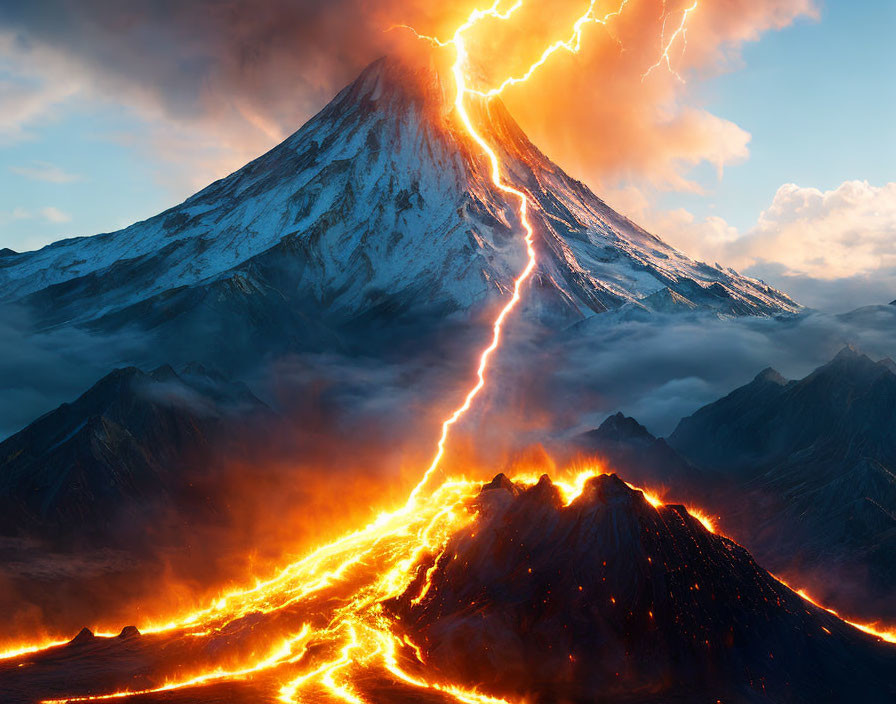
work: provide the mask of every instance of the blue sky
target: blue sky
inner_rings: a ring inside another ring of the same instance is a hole
[[[891,76],[896,67],[896,3],[889,0],[829,0],[820,6],[819,19],[799,18],[784,30],[768,32],[742,47],[742,61],[731,71],[708,78],[690,77],[688,88],[692,101],[750,133],[749,159],[726,166],[720,182],[713,166],[704,162],[686,175],[703,186],[703,193],[656,190],[645,184],[617,183],[620,189],[630,186],[644,192],[648,207],[623,211],[696,258],[713,258],[771,279],[775,285],[799,285],[798,277],[847,280],[861,289],[855,302],[883,296],[896,281],[896,267],[889,267],[867,290],[868,268],[822,272],[811,261],[811,229],[851,220],[847,208],[830,215],[830,200],[840,202],[841,186],[850,181],[868,182],[869,192],[851,198],[863,201],[863,218],[889,207],[889,194],[875,190],[896,179],[896,83]],[[34,60],[17,60],[16,45],[7,42],[5,54],[0,51],[0,103],[9,98],[13,118],[0,117],[0,246],[20,251],[37,248],[60,238],[115,230],[167,208],[263,151],[288,133],[250,118],[252,134],[233,151],[233,130],[204,133],[188,129],[191,106],[179,95],[180,123],[140,102],[139,84],[116,100],[115,86],[103,85],[103,91],[79,89],[90,82],[79,67],[68,67],[56,56],[45,59],[55,78],[47,84],[31,70]],[[756,233],[759,214],[775,203],[779,220],[789,222],[788,203],[801,203],[817,194],[806,190],[778,202],[779,188],[788,183],[825,193],[822,220],[805,219],[802,235],[791,228],[776,241],[769,232],[781,225],[778,221]],[[806,261],[802,267],[787,261],[762,259],[756,248],[778,246],[782,237],[805,240],[792,256]],[[320,87],[304,92],[303,112],[309,116],[327,100]],[[873,220],[878,243],[890,235],[890,223]],[[844,239],[844,232],[832,230],[827,236],[831,242]],[[840,295],[828,286],[827,298]]]
[[[699,216],[715,213],[742,230],[754,224],[760,212],[768,206],[780,184],[789,182],[830,191],[845,180],[860,179],[878,185],[896,179],[896,27],[896,3],[891,0],[829,0],[821,6],[820,22],[804,17],[781,31],[766,33],[759,42],[746,44],[743,49],[743,67],[695,87],[709,110],[738,124],[752,135],[749,160],[726,167],[722,181],[718,182],[712,166],[700,166],[701,181],[710,191],[706,197],[679,193],[662,194],[660,206],[684,207]]]
[[[183,188],[167,187],[162,175],[166,166],[143,152],[117,139],[115,135],[138,134],[142,126],[127,110],[108,105],[90,105],[76,98],[59,105],[56,114],[29,128],[27,138],[0,147],[0,210],[6,217],[0,220],[0,245],[20,251],[34,249],[63,237],[94,234],[115,230],[160,211],[185,195]],[[45,208],[56,208],[61,215],[54,219],[44,214]],[[23,211],[19,217],[12,215],[18,209]],[[52,176],[57,169],[61,176]]]

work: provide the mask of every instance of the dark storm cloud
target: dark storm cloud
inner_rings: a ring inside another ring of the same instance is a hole
[[[359,0],[260,0],[252,3],[233,0],[135,0],[123,3],[110,0],[50,0],[38,3],[22,0],[9,0],[0,5],[0,26],[15,33],[19,51],[25,52],[42,44],[72,59],[103,92],[183,120],[207,117],[219,111],[245,113],[244,118],[298,126],[304,111],[323,104],[336,87],[346,82],[388,45],[377,9]]]

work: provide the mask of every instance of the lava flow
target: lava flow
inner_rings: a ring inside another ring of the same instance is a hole
[[[210,684],[216,682],[268,677],[284,704],[321,694],[352,704],[365,704],[364,687],[376,677],[467,704],[507,704],[502,700],[429,675],[422,652],[383,605],[414,588],[418,604],[431,588],[432,568],[421,571],[421,564],[436,565],[452,535],[476,520],[474,502],[482,483],[457,477],[439,477],[451,428],[462,418],[485,385],[491,357],[500,346],[504,323],[521,298],[522,289],[536,266],[533,227],[528,218],[530,202],[526,193],[503,181],[498,153],[477,130],[467,110],[468,99],[487,99],[528,78],[558,50],[578,51],[584,26],[589,23],[605,24],[624,10],[629,0],[623,0],[618,9],[599,18],[594,12],[596,0],[574,24],[572,38],[550,45],[522,76],[508,79],[487,90],[468,85],[469,56],[464,34],[483,20],[507,21],[522,4],[521,0],[502,13],[497,0],[490,8],[474,10],[448,41],[416,35],[456,52],[451,72],[456,86],[455,111],[470,139],[485,153],[494,187],[516,201],[520,224],[525,233],[527,264],[514,281],[513,292],[494,320],[490,344],[480,354],[475,383],[459,405],[443,422],[435,456],[402,508],[382,515],[367,526],[315,550],[268,580],[225,594],[208,607],[163,623],[140,628],[144,634],[164,634],[180,643],[199,637],[219,640],[225,648],[243,629],[251,635],[266,617],[267,648],[253,648],[237,666],[210,662],[204,670],[162,681],[154,686],[45,700],[49,702],[100,701]],[[557,483],[567,504],[581,494],[587,480],[601,472],[591,468]],[[669,61],[669,51],[697,4],[687,10],[656,65]],[[59,643],[23,647],[2,657],[18,657]],[[691,511],[711,532],[715,530],[707,517],[697,511]],[[517,477],[517,483],[534,484],[537,478]],[[645,491],[645,497],[656,507],[663,503]],[[867,627],[863,629],[882,637],[886,635]]]

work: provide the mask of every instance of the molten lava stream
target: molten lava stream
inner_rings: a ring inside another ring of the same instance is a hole
[[[383,603],[408,591],[420,600],[430,587],[431,567],[438,559],[450,538],[477,518],[471,507],[482,486],[478,481],[448,480],[432,492],[421,496],[412,510],[403,509],[384,515],[365,529],[343,539],[301,569],[293,567],[293,581],[285,578],[272,591],[307,594],[301,601],[269,595],[265,613],[250,613],[253,605],[266,601],[255,591],[246,594],[247,602],[231,597],[232,621],[220,613],[203,625],[215,622],[223,633],[238,633],[240,628],[262,629],[271,643],[283,643],[261,652],[242,667],[210,667],[205,671],[140,690],[53,701],[95,701],[206,685],[225,680],[244,679],[272,669],[266,681],[281,679],[280,699],[283,703],[324,697],[352,703],[373,701],[364,697],[363,684],[383,670],[406,687],[423,688],[457,701],[485,704],[503,701],[428,677],[422,653],[408,639],[399,637],[396,625],[381,608]],[[555,481],[567,506],[581,494],[587,481],[601,472],[600,468],[589,468]],[[538,480],[537,474],[512,477],[517,484],[534,485]],[[648,494],[651,505],[663,505],[657,497]],[[292,636],[282,630],[296,623]],[[356,559],[355,550],[360,550],[364,559]],[[299,629],[299,619],[306,619]]]
[[[180,616],[169,623],[144,627],[142,632],[212,641],[263,627],[272,647],[245,657],[245,662],[228,667],[212,664],[205,671],[166,681],[154,688],[47,701],[96,701],[200,686],[219,681],[249,678],[262,672],[279,681],[279,699],[288,704],[313,691],[337,701],[365,704],[360,679],[378,670],[405,686],[469,704],[508,704],[502,700],[427,676],[423,652],[398,630],[382,605],[414,587],[417,603],[427,596],[434,567],[453,534],[477,518],[471,506],[482,485],[463,478],[444,478],[436,482],[452,427],[462,418],[484,386],[492,355],[500,347],[504,323],[521,298],[522,288],[537,265],[533,229],[528,217],[530,202],[526,194],[503,181],[499,156],[477,130],[466,109],[468,97],[486,100],[529,78],[556,50],[579,51],[583,28],[590,23],[604,24],[621,12],[630,0],[623,0],[617,9],[599,18],[594,14],[595,0],[574,24],[572,37],[549,46],[521,77],[506,79],[495,88],[483,90],[468,86],[466,71],[469,58],[463,34],[484,19],[507,20],[522,6],[522,0],[501,13],[498,0],[490,8],[474,10],[449,41],[420,36],[439,46],[456,50],[452,73],[456,87],[455,114],[471,140],[485,155],[494,187],[517,202],[528,260],[514,282],[513,293],[494,320],[491,342],[480,354],[475,382],[459,406],[443,422],[434,458],[402,508],[381,515],[369,525],[316,550],[270,579],[224,595],[208,608]],[[587,480],[600,472],[590,468],[558,484],[567,505],[580,495]],[[687,18],[696,8],[696,3],[683,13],[679,27],[663,45],[663,56],[644,76],[664,62],[672,72],[668,53],[679,36],[684,42]],[[690,512],[712,532],[712,522],[697,510]],[[655,508],[663,503],[647,491],[644,496]],[[515,481],[534,484],[538,477],[517,477]],[[33,652],[47,646],[23,646],[21,652]],[[877,635],[881,633],[856,625]]]

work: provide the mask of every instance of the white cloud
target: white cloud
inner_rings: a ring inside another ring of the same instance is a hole
[[[882,301],[866,299],[862,296],[896,296],[893,286],[896,269],[896,181],[875,187],[866,181],[851,180],[827,191],[785,183],[778,190],[768,208],[759,215],[755,226],[743,233],[720,217],[711,216],[699,221],[686,209],[656,212],[650,209],[648,199],[638,189],[631,187],[614,192],[608,198],[623,212],[693,258],[713,263],[717,262],[763,278],[794,293],[802,303],[830,308]],[[837,300],[841,294],[847,294],[839,306]],[[809,298],[799,299],[800,291]]]
[[[55,224],[70,222],[72,218],[71,215],[53,206],[48,206],[40,209],[40,214],[48,221]]]
[[[12,222],[31,219],[33,215],[31,212],[24,208],[20,207],[16,207],[10,211],[0,211],[0,224],[6,224]]]
[[[80,90],[81,82],[73,73],[72,68],[63,59],[44,49],[31,47],[26,51],[20,46],[16,36],[10,33],[0,33],[0,104],[3,108],[0,112],[0,144],[16,142],[31,138],[29,130],[37,123],[52,116],[53,108]]]
[[[8,170],[31,180],[43,181],[57,184],[70,183],[83,180],[82,175],[70,173],[56,165],[48,162],[40,161],[32,161],[30,165],[24,166],[10,166]]]
[[[788,275],[802,275],[825,279],[833,279],[866,274],[896,267],[896,181],[876,188],[865,181],[846,181],[834,190],[826,191],[786,184],[779,188],[770,207],[760,215],[757,226],[743,237],[731,242],[730,248],[738,261],[750,264],[774,262],[786,265]]]

